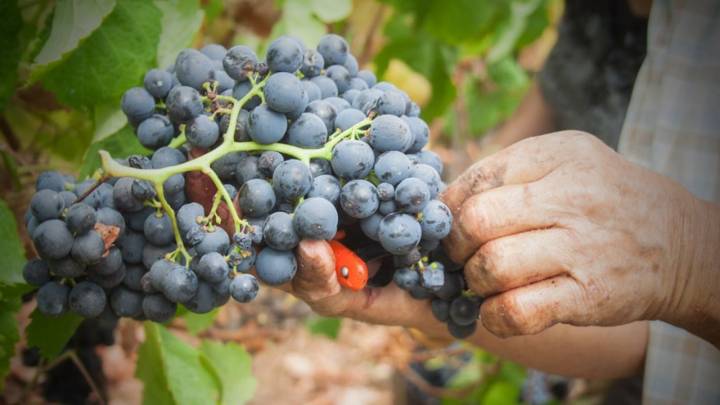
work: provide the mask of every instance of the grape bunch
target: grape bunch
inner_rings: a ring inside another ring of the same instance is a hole
[[[437,198],[445,186],[441,178],[443,166],[437,154],[425,149],[430,128],[419,116],[420,108],[401,90],[386,82],[378,82],[372,71],[360,70],[343,37],[328,33],[313,50],[294,37],[282,36],[269,45],[264,62],[247,46],[224,47],[216,44],[180,51],[172,67],[147,71],[142,85],[125,91],[120,104],[139,141],[152,152],[116,160],[101,150],[102,168],[90,179],[81,182],[56,172],[42,173],[25,220],[40,258],[29,262],[23,274],[29,283],[38,286],[38,309],[47,315],[58,315],[69,310],[92,319],[108,307],[118,316],[164,322],[172,318],[179,303],[192,312],[203,313],[226,303],[230,298],[247,303],[257,295],[259,284],[280,285],[292,280],[298,268],[293,250],[302,239],[331,240],[342,230],[379,247],[392,260],[390,279],[417,299],[433,299],[433,312],[457,338],[467,336],[475,327],[480,299],[466,292],[461,268],[449,261],[438,243],[451,231],[451,210]]]

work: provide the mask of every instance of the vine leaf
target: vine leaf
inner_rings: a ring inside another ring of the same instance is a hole
[[[155,60],[160,32],[161,13],[153,3],[142,0],[123,0],[117,4],[101,25],[79,44],[77,48],[59,63],[53,65],[42,78],[43,85],[55,94],[60,101],[73,107],[92,106],[105,101],[118,101],[126,89],[139,84],[145,71],[155,64]]]
[[[326,26],[317,18],[313,14],[312,0],[286,0],[282,7],[282,17],[273,27],[271,38],[275,38],[285,34],[294,36],[301,39],[306,44],[316,44],[319,40],[326,32]]]
[[[4,201],[0,198],[0,234],[4,240],[0,244],[0,255],[3,267],[0,273],[0,284],[10,285],[24,283],[22,276],[22,268],[25,262],[25,253],[17,231],[17,224],[14,216],[12,212]]]
[[[106,16],[110,14],[116,4],[116,0],[72,0],[58,2],[54,10],[52,25],[49,37],[35,58],[32,75],[38,77],[54,63],[60,62],[74,50],[78,47],[81,41],[93,33],[102,23]]]
[[[220,393],[216,375],[204,365],[201,359],[201,353],[195,348],[183,342],[164,327],[151,322],[145,322],[145,341],[140,347],[136,372],[136,376],[144,383],[143,404],[189,404],[212,403],[219,399]]]
[[[92,142],[98,142],[112,135],[124,127],[127,123],[127,119],[117,102],[110,102],[108,103],[98,104],[93,109],[94,132]]]
[[[256,379],[253,377],[251,367],[251,357],[243,347],[231,342],[224,344],[212,341],[204,340],[201,344],[199,348],[203,355],[203,362],[206,367],[210,367],[219,380],[221,388],[221,402],[224,404],[241,404],[246,402],[251,399],[255,390],[257,383]]]
[[[36,308],[30,316],[31,322],[26,331],[28,343],[28,347],[37,347],[43,357],[49,360],[58,356],[77,328],[83,320],[80,316],[70,313],[66,313],[57,317],[50,317],[40,313]]]
[[[15,317],[16,313],[20,309],[22,302],[21,298],[23,294],[29,290],[29,286],[22,284],[9,285],[0,285],[0,392],[2,391],[5,378],[9,371],[10,361],[14,354],[15,345],[19,339],[18,323]]]
[[[324,23],[332,23],[340,21],[348,17],[352,10],[352,0],[311,0],[310,4],[312,12]]]
[[[337,339],[342,325],[342,318],[326,317],[316,317],[306,321],[306,326],[311,333],[315,335],[323,335],[333,340]]]
[[[20,32],[22,28],[22,19],[16,1],[4,1],[0,3],[0,49],[4,50],[0,61],[0,111],[4,109],[5,104],[14,90],[14,86],[17,79],[17,70],[21,55]]]
[[[161,1],[157,0],[153,3],[162,11],[162,31],[159,38],[157,53],[157,66],[164,68],[171,64],[173,64],[178,53],[183,49],[191,45],[194,38],[201,27],[204,17],[204,10],[200,8],[197,0],[181,0]]]
[[[189,332],[195,335],[199,334],[207,329],[212,326],[219,312],[219,308],[215,308],[215,309],[207,313],[203,314],[198,314],[188,311],[181,316],[185,319],[186,326]]]

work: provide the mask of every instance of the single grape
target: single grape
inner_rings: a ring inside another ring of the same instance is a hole
[[[198,244],[192,245],[197,254],[201,256],[211,252],[218,252],[224,255],[227,251],[230,245],[229,237],[224,229],[220,227],[214,227],[214,229],[206,231],[203,236],[201,241]]]
[[[418,160],[418,163],[426,164],[430,166],[436,170],[439,175],[442,175],[443,171],[443,165],[441,160],[438,155],[434,152],[427,150],[423,150],[415,154]]]
[[[369,136],[371,146],[377,151],[384,152],[393,150],[398,151],[403,151],[410,147],[414,141],[409,127],[406,122],[400,118],[393,115],[384,114],[379,116],[374,119],[370,127]]]
[[[369,238],[373,240],[378,241],[378,234],[379,224],[383,217],[384,216],[378,213],[374,213],[374,214],[368,217],[361,220],[360,223],[361,229],[365,235]]]
[[[143,298],[142,305],[143,313],[147,319],[154,322],[163,323],[169,321],[175,315],[178,305],[170,301],[160,294],[150,294],[152,295],[147,295]]]
[[[140,211],[144,206],[143,201],[136,198],[132,191],[134,179],[130,177],[119,178],[113,187],[113,198],[114,204],[120,211],[129,212],[133,212]]]
[[[438,200],[430,200],[420,213],[422,233],[424,239],[428,239],[439,240],[445,238],[449,233],[451,229],[453,217],[448,207],[442,202]]]
[[[307,48],[304,53],[302,64],[299,70],[303,73],[304,77],[311,78],[319,75],[324,67],[325,64],[323,56],[320,53],[313,49]]]
[[[268,48],[266,58],[269,69],[274,72],[286,72],[293,73],[299,69],[303,62],[303,48],[297,39],[286,36],[282,36],[271,42]]]
[[[431,198],[435,198],[439,194],[442,181],[437,171],[432,167],[426,164],[418,163],[413,165],[410,171],[409,177],[413,177],[421,180],[426,183],[429,189]]]
[[[166,104],[168,115],[171,121],[176,124],[186,123],[203,113],[204,109],[200,94],[194,88],[185,86],[176,86],[171,89],[166,100]],[[151,114],[143,118],[148,118]]]
[[[326,68],[332,65],[340,65],[344,64],[348,55],[348,45],[344,38],[335,34],[326,34],[318,41],[317,50],[322,56],[324,60]]]
[[[118,287],[111,292],[110,299],[110,306],[115,314],[120,317],[137,317],[143,313],[142,306],[143,296],[141,293],[127,289],[128,288]]]
[[[259,285],[256,278],[252,275],[248,274],[239,274],[230,282],[230,294],[237,302],[246,303],[252,301],[257,295],[259,289]]]
[[[376,176],[382,181],[394,186],[407,178],[411,171],[412,164],[404,153],[396,151],[389,151],[381,154],[376,160],[374,168]]]
[[[50,270],[47,262],[40,259],[34,259],[27,261],[23,268],[23,278],[28,284],[39,287],[50,281]]]
[[[337,203],[340,195],[341,188],[339,180],[335,177],[331,175],[319,175],[313,179],[312,185],[306,197],[320,197],[325,199],[332,203],[333,205]]]
[[[40,257],[47,259],[59,259],[69,254],[73,246],[74,238],[63,221],[54,219],[40,223],[33,233],[33,243]]]
[[[395,190],[393,185],[389,183],[381,183],[377,185],[378,194],[379,198],[382,202],[389,201],[394,199]],[[377,167],[377,162],[376,165]],[[377,175],[377,170],[376,173]]]
[[[183,153],[178,150],[174,148],[166,147],[161,147],[155,151],[152,155],[151,162],[152,168],[158,169],[180,164],[185,162],[186,158]]]
[[[193,146],[205,149],[207,149],[214,145],[218,140],[219,136],[219,127],[217,123],[206,115],[200,115],[191,120],[186,129],[186,133],[187,141]]]
[[[71,205],[65,216],[65,221],[68,228],[73,234],[82,234],[90,230],[94,227],[97,218],[95,209],[87,204],[81,202]]]
[[[329,97],[338,96],[339,92],[336,83],[331,79],[325,76],[317,76],[310,79],[310,82],[316,85],[319,89],[321,94],[321,98],[324,99]]]
[[[141,87],[134,87],[127,90],[123,95],[121,101],[121,108],[127,117],[129,122],[134,126],[153,115],[155,111],[155,101],[152,95],[148,91]]]
[[[71,250],[72,257],[77,261],[85,265],[98,263],[101,259],[105,250],[105,245],[103,240],[99,233],[93,230],[81,235],[77,236],[74,241]]]
[[[276,202],[276,197],[272,186],[266,180],[258,179],[251,179],[244,183],[240,189],[238,201],[241,209],[244,215],[252,218],[263,217],[270,213]]]
[[[106,226],[115,227],[118,229],[118,235],[121,236],[125,233],[126,225],[125,221],[122,215],[116,209],[105,207],[103,207],[96,210],[96,219],[97,223],[102,224]]]
[[[291,201],[303,196],[308,192],[312,184],[312,176],[307,165],[300,161],[295,159],[289,159],[281,163],[274,172],[272,181],[275,192],[280,198]]]
[[[166,213],[157,213],[156,214],[148,216],[145,221],[143,231],[146,239],[151,243],[158,246],[169,244],[174,241],[174,234],[171,220]]]
[[[419,285],[420,281],[420,277],[417,271],[409,267],[404,267],[396,270],[394,274],[393,279],[396,285],[401,288],[405,290],[409,290]]]
[[[65,203],[63,199],[59,194],[60,193],[48,189],[44,189],[37,192],[32,198],[30,204],[30,209],[34,217],[41,222],[52,219],[58,219],[65,207]]]
[[[219,44],[213,44],[208,44],[202,47],[200,51],[209,58],[214,61],[220,61],[222,62],[226,54],[227,50],[225,47]]]
[[[431,302],[431,311],[434,317],[438,320],[442,322],[447,322],[449,318],[449,311],[450,303],[442,299],[433,299]]]
[[[477,320],[479,313],[479,301],[473,298],[465,296],[460,296],[453,300],[450,306],[450,317],[454,323],[462,326],[469,325]]]
[[[372,148],[365,142],[354,140],[345,140],[338,143],[334,148],[332,153],[331,164],[333,170],[336,175],[345,179],[358,179],[365,178],[372,170],[375,158]]]
[[[210,81],[212,71],[214,70],[214,66],[211,60],[201,52],[194,49],[183,49],[178,55],[175,62],[175,74],[182,85],[191,87],[197,90],[203,90],[203,83]]]
[[[379,201],[376,188],[373,184],[365,180],[352,180],[344,185],[341,191],[340,198],[340,204],[344,212],[354,218],[360,219],[368,217],[377,211],[379,205]]]
[[[171,73],[161,69],[151,69],[145,74],[143,82],[145,88],[154,98],[164,99],[167,95],[172,87],[173,83],[173,79]]]
[[[144,246],[146,242],[144,235],[141,233],[130,231],[128,230],[116,242],[122,253],[123,259],[126,262],[130,264],[137,264],[142,262],[142,254]]]
[[[328,103],[329,103],[336,112],[338,114],[344,110],[350,108],[352,108],[351,107],[350,103],[343,98],[339,97],[329,97],[323,100]]]
[[[217,283],[228,277],[229,271],[228,265],[224,257],[219,252],[210,252],[202,256],[195,267],[196,272],[200,278],[210,283]]]
[[[75,285],[71,290],[68,297],[68,307],[74,312],[85,318],[93,318],[99,316],[104,310],[107,300],[106,294],[100,286],[92,282],[86,281],[82,281]]]
[[[113,246],[108,249],[107,254],[103,255],[100,260],[96,263],[89,265],[87,270],[90,274],[109,275],[119,271],[123,264],[122,252],[115,246]]]
[[[317,239],[328,240],[332,239],[337,232],[338,220],[337,210],[334,205],[325,198],[316,197],[307,198],[298,205],[292,218],[293,224],[295,229],[302,239]]]
[[[255,69],[255,65],[257,62],[257,57],[250,47],[239,45],[231,48],[224,55],[222,62],[224,69],[231,78],[241,82],[247,80],[248,75]]]
[[[194,297],[198,289],[198,279],[194,272],[181,265],[175,265],[162,279],[162,283],[161,287],[164,294],[168,300],[178,303],[183,303],[188,301]]]
[[[214,308],[215,298],[215,294],[211,285],[204,281],[199,281],[195,295],[190,299],[184,303],[185,307],[190,311],[194,313],[202,314],[210,312]]]
[[[69,207],[77,201],[77,196],[71,191],[60,191],[59,196],[63,199],[65,207]]]
[[[189,231],[193,227],[198,225],[198,220],[202,218],[205,215],[203,206],[198,203],[193,202],[182,206],[177,212],[176,216],[179,230],[183,235]]]
[[[361,79],[366,83],[368,87],[370,87],[374,86],[377,82],[377,80],[373,72],[368,70],[359,70],[357,74],[357,77]]]
[[[320,88],[314,83],[309,80],[305,79],[301,80],[301,84],[308,98],[308,103],[313,101],[322,99],[322,94]]]
[[[430,199],[430,192],[428,186],[423,181],[413,177],[402,180],[397,186],[395,192],[395,201],[399,208],[404,211],[410,213],[418,213],[424,208]]]
[[[421,273],[421,285],[427,289],[431,291],[436,292],[441,289],[445,282],[444,275],[444,267],[439,262],[433,262],[426,266]]]
[[[287,135],[287,143],[304,148],[320,148],[326,143],[328,135],[327,129],[322,119],[314,114],[308,113],[302,113],[299,118],[290,125]]]
[[[52,316],[58,316],[66,312],[68,305],[68,297],[70,290],[68,287],[56,281],[50,281],[42,286],[38,291],[37,298],[37,305],[38,311],[45,315]]]
[[[236,166],[235,173],[235,179],[239,185],[244,184],[250,180],[254,179],[258,179],[263,177],[259,170],[258,163],[258,158],[255,156],[249,155],[242,157]]]
[[[262,144],[271,144],[280,141],[284,135],[287,128],[287,118],[282,114],[272,110],[267,105],[262,105],[255,108],[250,114],[248,125],[248,131],[251,138],[256,142]]]
[[[375,89],[368,89],[359,92],[352,102],[352,107],[361,111],[365,114],[368,114],[372,111],[377,111],[377,108],[379,101],[383,94],[383,92]]]
[[[126,273],[122,283],[124,286],[134,291],[142,292],[142,285],[141,281],[143,276],[146,274],[146,267],[139,265],[130,265],[126,267]]]
[[[151,268],[154,263],[159,260],[164,258],[167,254],[172,252],[177,249],[175,243],[171,243],[166,245],[158,246],[148,243],[144,245],[142,253],[142,263],[147,269]]]
[[[279,152],[273,151],[264,151],[259,155],[257,162],[257,166],[258,170],[263,176],[267,178],[271,178],[274,172],[278,165],[284,161],[284,157]]]
[[[342,131],[344,131],[350,128],[356,124],[362,121],[366,118],[365,114],[361,111],[357,109],[353,108],[346,108],[337,114],[335,121],[335,126]]]
[[[464,279],[461,273],[453,272],[448,272],[446,268],[444,276],[444,282],[441,288],[435,291],[434,292],[437,297],[447,301],[450,301],[455,298],[460,296],[465,288],[465,284]]]
[[[280,285],[289,282],[294,276],[297,270],[297,263],[293,251],[282,251],[266,247],[257,255],[255,266],[257,272],[257,276],[265,283],[272,286]]]
[[[288,113],[298,110],[304,110],[306,103],[303,102],[304,89],[299,79],[293,74],[285,72],[280,72],[270,75],[266,82],[265,86],[263,90],[266,102],[268,107],[277,112]]]
[[[417,246],[421,238],[421,229],[420,225],[415,218],[407,214],[397,213],[392,213],[385,216],[380,223],[378,231],[378,237],[381,244],[387,251],[395,255],[399,255],[408,253]]]
[[[406,107],[406,100],[399,91],[390,90],[383,93],[378,102],[377,109],[379,114],[388,114],[400,117],[404,114]]]
[[[351,84],[351,75],[345,67],[341,65],[332,65],[327,68],[325,73],[327,77],[331,79],[335,84],[338,90],[338,93],[341,94],[350,88]]]
[[[58,192],[61,192],[65,190],[66,183],[66,178],[60,173],[56,171],[43,171],[38,177],[36,181],[36,191],[47,189]]]
[[[473,321],[472,323],[466,325],[462,325],[455,323],[451,317],[447,322],[448,331],[451,335],[457,339],[463,339],[467,338],[471,336],[475,333],[477,326],[477,321]]]
[[[408,125],[411,131],[414,140],[411,146],[407,149],[407,153],[416,153],[421,151],[424,146],[428,143],[429,135],[429,128],[427,124],[421,118],[406,116],[401,117]]]
[[[114,288],[122,284],[126,274],[126,266],[121,266],[119,271],[106,276],[101,275],[97,274],[90,274],[88,278],[92,282],[97,284],[105,290],[109,290]]]
[[[357,75],[359,71],[359,68],[357,60],[353,55],[348,53],[348,54],[345,61],[343,65],[348,71],[352,77],[358,76]]]
[[[378,208],[378,212],[383,215],[387,215],[394,212],[398,211],[397,206],[394,201],[395,200],[392,200],[388,201],[381,201],[379,206]]]
[[[300,238],[293,225],[293,217],[284,212],[274,212],[268,216],[263,225],[263,239],[266,244],[272,248],[278,250],[290,250],[296,247],[299,242]]]

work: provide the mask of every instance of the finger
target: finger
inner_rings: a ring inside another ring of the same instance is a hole
[[[455,215],[460,209],[464,202],[473,195],[506,185],[528,183],[542,178],[560,165],[566,157],[562,153],[552,153],[562,143],[556,139],[560,133],[550,135],[528,138],[481,160],[469,168],[444,191],[441,198]]]
[[[335,269],[334,255],[330,246],[326,241],[320,240],[302,240],[297,248],[298,270],[292,281],[291,288],[292,292],[300,298],[306,301],[311,302],[317,301],[323,298],[337,294],[341,291],[341,287],[337,280]]]
[[[542,188],[542,183],[537,182],[529,184],[505,186],[474,195],[465,202],[455,218],[451,232],[444,241],[449,257],[457,263],[464,263],[482,245],[491,240],[512,234],[551,227],[554,223],[552,213],[548,210],[553,206],[549,202],[550,194]]]
[[[502,337],[536,334],[557,323],[562,322],[577,324],[577,320],[582,317],[584,312],[593,310],[589,306],[581,287],[575,280],[567,276],[558,276],[523,287],[511,290],[489,298],[484,301],[481,307],[481,319],[484,326],[495,335]]]
[[[571,242],[564,229],[553,228],[551,229],[525,232],[495,239],[483,244],[479,249],[467,262],[464,269],[466,279],[471,290],[482,296],[490,295],[540,281],[566,272],[568,268],[567,249]]]

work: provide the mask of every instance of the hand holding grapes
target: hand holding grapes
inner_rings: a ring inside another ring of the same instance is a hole
[[[449,187],[442,196],[456,218],[453,229],[445,242],[448,253],[455,261],[465,263],[465,275],[470,289],[487,297],[481,308],[481,320],[490,331],[501,336],[537,333],[556,323],[583,325],[617,325],[643,319],[661,319],[686,328],[718,345],[720,329],[717,319],[717,298],[713,299],[712,286],[718,283],[716,248],[720,233],[718,209],[695,198],[681,187],[668,179],[628,162],[590,135],[574,132],[561,132],[522,141],[477,163]]]

